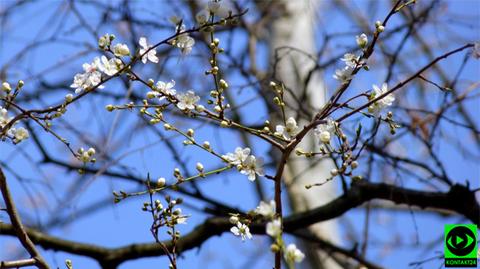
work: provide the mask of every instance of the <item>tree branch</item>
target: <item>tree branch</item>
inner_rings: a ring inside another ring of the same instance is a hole
[[[6,210],[9,216],[15,234],[21,243],[35,261],[35,265],[42,269],[49,269],[48,265],[43,258],[36,248],[34,243],[30,239],[22,224],[21,220],[17,211],[8,187],[6,178],[0,166],[0,189],[6,206]]]
[[[4,269],[9,268],[18,268],[22,267],[33,266],[37,264],[37,262],[35,259],[31,258],[32,259],[24,259],[12,261],[0,261],[0,268]]]
[[[448,192],[432,192],[413,190],[383,183],[373,183],[365,181],[359,181],[352,184],[350,189],[343,195],[333,200],[327,204],[306,212],[294,214],[284,219],[284,231],[294,234],[299,230],[319,222],[339,217],[351,209],[359,206],[368,201],[376,199],[388,200],[398,204],[405,204],[411,206],[417,206],[423,209],[440,209],[455,212],[466,217],[475,224],[480,225],[480,207],[475,198],[475,193],[466,186],[458,185],[452,186]],[[28,234],[32,241],[46,249],[52,249],[90,257],[95,259],[105,268],[113,268],[126,261],[146,257],[165,255],[164,251],[155,243],[133,244],[117,248],[107,248],[94,245],[74,242],[50,236],[32,229],[27,229]],[[228,218],[218,217],[208,218],[204,223],[197,226],[189,233],[179,239],[176,245],[176,249],[178,253],[200,246],[211,237],[220,235],[230,229],[231,225]],[[15,231],[11,224],[0,224],[0,234],[15,235]],[[255,223],[250,226],[252,232],[256,234],[265,234],[265,223]],[[169,249],[173,247],[170,241],[163,241]],[[328,250],[337,252],[339,248],[330,246]],[[342,250],[341,254],[356,253],[346,250]],[[350,255],[355,260],[355,256]]]

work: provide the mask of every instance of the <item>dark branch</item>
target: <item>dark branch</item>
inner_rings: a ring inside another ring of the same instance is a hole
[[[352,183],[351,188],[346,193],[327,204],[306,212],[298,213],[284,219],[284,228],[286,232],[296,234],[298,230],[306,228],[311,225],[320,222],[339,217],[353,208],[357,207],[368,201],[376,199],[388,200],[398,204],[405,204],[427,210],[432,209],[439,209],[451,211],[464,216],[475,224],[480,225],[480,207],[475,198],[475,194],[468,187],[456,184],[447,192],[431,192],[414,190],[381,183],[372,183],[365,181]],[[32,229],[27,229],[28,234],[32,241],[46,249],[52,249],[90,257],[96,259],[103,266],[115,267],[125,261],[146,257],[158,256],[166,254],[157,243],[134,244],[117,248],[105,248],[90,244],[84,244],[61,239],[47,235]],[[193,231],[187,234],[177,241],[176,250],[180,252],[199,247],[211,237],[220,235],[230,229],[231,225],[227,218],[214,217],[207,220],[193,229]],[[256,234],[265,234],[265,223],[256,223],[251,225],[251,231]],[[15,235],[12,225],[7,224],[0,224],[0,234]],[[172,247],[171,241],[164,242],[168,249]],[[339,251],[330,244],[329,251]],[[346,250],[342,250],[342,254],[353,253]],[[321,248],[328,245],[320,244]]]

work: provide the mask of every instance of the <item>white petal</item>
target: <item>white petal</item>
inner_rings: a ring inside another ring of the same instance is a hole
[[[139,45],[143,47],[144,48],[148,48],[148,46],[147,41],[145,37],[140,37],[139,41]]]

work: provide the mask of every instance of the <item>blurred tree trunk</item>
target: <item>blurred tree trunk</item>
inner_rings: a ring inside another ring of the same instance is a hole
[[[275,61],[275,50],[281,59],[276,71],[276,78],[285,84],[296,97],[285,93],[285,104],[297,104],[299,99],[303,108],[307,108],[312,114],[319,110],[324,105],[326,98],[326,93],[321,72],[315,72],[305,88],[305,79],[308,73],[316,64],[307,54],[316,59],[317,50],[315,36],[316,13],[320,7],[320,0],[306,0],[296,1],[283,0],[274,2],[277,16],[271,22],[271,34],[270,38],[271,62]],[[292,156],[285,173],[285,180],[292,210],[298,212],[323,205],[335,197],[336,191],[335,183],[331,182],[320,187],[316,187],[306,190],[305,185],[324,181],[328,177],[333,164],[330,160],[316,161],[302,157]],[[325,252],[318,251],[318,247],[302,242],[308,258],[304,265],[309,264],[309,268],[340,268]],[[334,242],[339,241],[336,221],[329,221],[311,226],[311,231],[319,237]],[[300,128],[305,124],[306,120],[300,120],[298,115],[300,107],[291,106],[286,110],[287,118],[291,116],[296,118]],[[305,150],[318,151],[318,142],[307,138],[299,146]],[[294,50],[282,47],[298,49],[299,51]],[[277,122],[282,121],[278,117]]]

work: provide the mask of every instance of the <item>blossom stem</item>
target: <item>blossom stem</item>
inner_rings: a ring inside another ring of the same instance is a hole
[[[382,94],[378,96],[361,106],[345,114],[335,121],[340,122],[351,116],[355,114],[361,110],[366,108],[371,105],[397,90],[401,88],[414,79],[420,76],[424,71],[428,69],[439,61],[464,50],[475,45],[470,43],[461,47],[446,53],[436,58],[407,79],[397,84],[396,86]]]
[[[230,166],[227,166],[225,167],[224,167],[199,174],[183,179],[181,183],[177,183],[162,187],[158,188],[153,188],[149,190],[136,192],[125,194],[124,198],[143,195],[152,192],[158,192],[165,189],[169,188],[173,188],[184,182],[193,181],[194,179],[203,178],[209,175],[217,174],[219,173],[230,169],[234,167]]]

